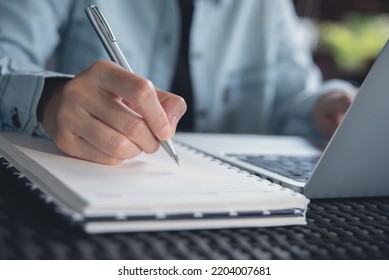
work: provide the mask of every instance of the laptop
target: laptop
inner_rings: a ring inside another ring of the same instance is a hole
[[[210,155],[230,164],[246,170],[268,180],[302,193],[309,198],[326,198],[388,196],[389,192],[389,43],[387,43],[378,57],[358,92],[338,129],[328,143],[315,143],[304,138],[291,136],[235,135],[227,134],[178,134],[176,138]]]

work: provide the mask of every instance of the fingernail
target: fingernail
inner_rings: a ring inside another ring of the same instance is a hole
[[[164,128],[159,131],[159,136],[158,134],[159,139],[163,140],[168,139],[171,135],[171,130],[170,126],[165,126]]]

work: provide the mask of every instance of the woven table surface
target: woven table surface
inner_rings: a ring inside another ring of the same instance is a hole
[[[389,198],[318,200],[311,201],[307,215],[307,226],[297,226],[245,229],[206,230],[142,233],[124,233],[89,235],[75,227],[71,227],[48,209],[7,174],[0,173],[0,259],[389,259]]]

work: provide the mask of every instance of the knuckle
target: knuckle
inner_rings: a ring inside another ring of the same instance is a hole
[[[125,135],[131,139],[136,143],[141,144],[139,145],[144,152],[148,154],[154,153],[158,150],[159,146],[158,142],[143,119],[137,118],[128,122],[124,129]],[[136,157],[139,153],[134,153],[131,157]],[[131,152],[135,152],[133,148]],[[139,148],[136,152],[138,151],[141,152]]]
[[[146,92],[154,91],[154,86],[153,84],[150,80],[146,79],[142,79],[144,78],[137,80],[137,85],[136,87],[138,91],[142,92]]]
[[[107,143],[107,149],[110,154],[115,156],[122,157],[126,154],[128,153],[129,143],[128,139],[127,139],[124,137],[115,135],[110,137]]]
[[[130,137],[130,138],[137,137],[140,135],[144,135],[145,133],[148,129],[148,127],[144,121],[140,118],[135,118],[130,120],[124,125],[123,132],[124,134]]]
[[[139,149],[131,149],[127,158],[129,159],[137,157],[142,151]]]
[[[134,82],[134,98],[136,103],[135,105],[139,104],[141,105],[149,98],[153,97],[153,94],[155,94],[155,90],[154,86],[152,82],[146,79],[138,79],[138,80]]]
[[[105,60],[98,60],[89,68],[87,72],[90,73],[94,73],[94,75],[101,76],[105,76],[114,77],[118,75],[123,69],[115,63],[111,61]]]
[[[100,60],[102,59],[98,60],[90,67],[93,69],[95,68],[96,69],[106,68],[110,66],[111,66],[112,63],[110,61],[106,60]]]

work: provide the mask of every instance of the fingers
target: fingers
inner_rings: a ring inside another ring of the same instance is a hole
[[[317,118],[316,123],[315,125],[318,132],[323,135],[327,136],[331,136],[335,132],[338,125],[337,122],[336,122],[331,119],[323,117],[325,116],[320,116],[320,118]]]
[[[179,96],[166,91],[163,91],[157,88],[156,89],[157,95],[160,103],[170,123],[170,127],[173,134],[175,134],[176,129],[179,121],[186,111],[187,107],[185,100]],[[123,103],[130,108],[133,107],[126,100],[122,100]]]
[[[329,117],[334,119],[339,124],[344,115],[347,111],[352,101],[352,97],[351,94],[349,94],[342,92],[336,92],[329,95],[326,101],[325,108],[325,112]]]
[[[66,143],[61,141],[56,142],[57,146],[63,151],[71,156],[90,161],[102,164],[109,165],[117,165],[121,163],[124,159],[114,157],[105,153],[98,149],[82,138],[76,135],[72,135],[63,139],[67,139]]]
[[[84,107],[93,118],[102,122],[100,134],[115,135],[110,141],[110,145],[116,145],[118,142],[123,144],[118,146],[125,147],[124,143],[126,138],[136,145],[141,150],[147,153],[153,153],[157,151],[159,147],[159,143],[150,129],[147,125],[143,118],[134,112],[133,112],[117,99],[107,94],[101,94],[100,99],[95,99],[99,102],[94,101],[84,105]],[[87,130],[90,130],[90,134],[94,134],[98,131],[98,127],[93,128],[91,125]],[[112,128],[114,131],[103,130],[102,127]],[[77,129],[78,133],[82,133],[82,129]],[[122,139],[118,139],[120,134]],[[107,143],[107,141],[105,141],[100,144]],[[101,144],[96,147],[102,147]],[[111,140],[115,138],[115,142]]]
[[[102,89],[107,92],[110,92],[124,99],[129,107],[137,113],[141,115],[152,132],[158,139],[165,140],[172,137],[172,131],[169,120],[159,101],[157,93],[155,88],[151,82],[124,69],[118,65],[112,62],[101,62],[95,66],[100,68],[99,76]]]
[[[119,132],[97,119],[91,115],[81,107],[60,106],[57,117],[57,130],[52,136],[53,140],[60,149],[66,153],[72,156],[85,159],[99,163],[112,165],[117,164],[126,159],[135,157],[141,153],[141,149],[132,141]]]
[[[78,122],[76,122],[72,128],[72,132],[76,135],[83,139],[91,145],[100,151],[112,157],[124,160],[135,157],[140,154],[142,150],[136,143],[137,142],[131,140],[121,133],[91,116],[87,114],[85,114],[84,120],[88,122],[88,126],[86,127]]]
[[[336,130],[338,126],[341,122],[351,103],[353,99],[353,94],[348,93],[344,92],[330,92],[319,99],[316,105],[314,113],[314,119],[316,128],[318,132],[324,135],[331,136]]]
[[[182,98],[170,93],[156,89],[150,82],[123,69],[114,63],[108,62],[99,62],[69,81],[57,92],[53,93],[44,106],[43,125],[45,129],[60,149],[69,155],[105,164],[116,164],[126,159],[133,158],[143,151],[147,153],[154,153],[160,146],[157,137],[161,140],[171,137],[175,130],[178,121],[186,110],[186,105]]]

